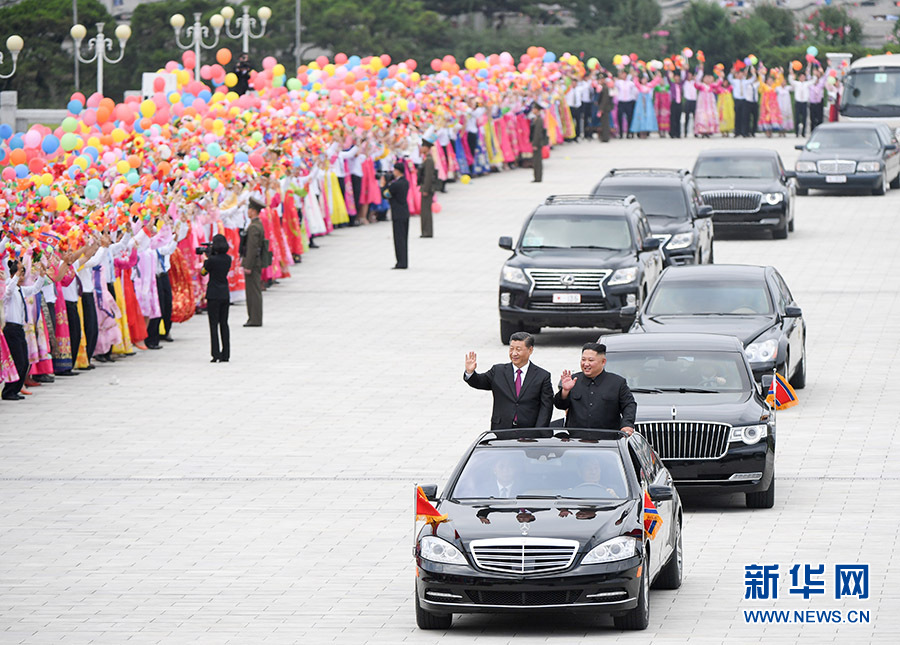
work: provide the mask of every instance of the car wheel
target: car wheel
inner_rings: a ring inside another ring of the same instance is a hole
[[[511,335],[519,330],[518,325],[506,321],[500,320],[500,332],[501,340],[502,344],[507,345],[509,344]]]
[[[786,212],[784,222],[780,228],[773,230],[773,239],[785,239],[788,237],[789,227],[788,215]]]
[[[650,608],[649,605],[649,591],[650,587],[649,582],[650,577],[649,564],[650,559],[649,554],[645,550],[645,556],[643,560],[639,594],[637,599],[638,603],[636,607],[623,615],[614,617],[614,624],[618,629],[629,630],[642,630],[646,629],[649,623]]]
[[[675,550],[655,581],[654,588],[665,589],[679,589],[682,583],[683,561],[683,552],[682,529],[681,518],[679,518],[677,524],[677,533]]]
[[[765,491],[754,493],[746,493],[746,507],[756,509],[768,509],[774,507],[775,495],[775,479],[774,474],[772,480],[769,486]]]
[[[900,189],[900,173],[898,173],[898,174],[890,183],[890,188],[893,189]]]
[[[452,621],[452,614],[435,614],[422,609],[419,602],[418,594],[416,592],[415,599],[415,609],[417,626],[421,629],[426,630],[441,629],[445,630],[450,628]]]
[[[808,188],[803,188],[797,187],[796,190],[796,195],[806,196],[810,193]]]
[[[803,389],[806,384],[806,351],[804,346],[801,355],[801,360],[797,370],[790,380],[791,386],[795,389]]]
[[[711,239],[710,244],[709,251],[707,260],[707,264],[713,264],[714,262],[714,243]]]
[[[881,185],[878,187],[872,190],[873,195],[879,196],[884,195],[888,192],[889,186],[886,173],[882,173],[882,178]]]

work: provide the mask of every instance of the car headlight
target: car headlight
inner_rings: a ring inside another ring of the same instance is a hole
[[[620,285],[632,283],[636,280],[638,271],[637,267],[631,267],[616,270],[609,279],[607,284],[610,286]]]
[[[639,553],[638,539],[630,536],[620,536],[606,541],[595,547],[583,558],[582,565],[604,563],[617,561],[626,559]]]
[[[528,285],[529,281],[523,270],[515,267],[503,266],[501,274],[501,278],[503,281],[515,284]]]
[[[764,341],[751,343],[744,350],[749,362],[751,363],[768,362],[776,359],[778,350],[778,342],[775,338]]]
[[[767,436],[769,427],[765,424],[758,424],[749,426],[733,427],[729,437],[729,442],[742,442],[748,445],[754,445]]]
[[[422,558],[433,562],[449,564],[466,565],[467,561],[458,548],[446,541],[435,536],[423,536],[419,543],[420,547],[420,554]]]
[[[780,203],[784,200],[784,195],[780,192],[776,192],[772,193],[766,193],[764,196],[766,203],[770,205],[776,205]]]
[[[693,233],[680,233],[673,236],[666,246],[669,249],[682,249],[690,246],[693,241]]]
[[[864,162],[859,162],[857,165],[857,172],[877,172],[881,170],[881,163],[877,161],[868,161]]]
[[[798,161],[795,165],[795,170],[798,172],[816,172],[817,168],[815,162],[807,161]]]

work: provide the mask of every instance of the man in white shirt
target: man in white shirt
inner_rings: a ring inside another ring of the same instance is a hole
[[[809,102],[810,95],[809,84],[805,73],[801,71],[798,77],[795,78],[793,72],[789,76],[789,81],[794,93],[795,105],[795,112],[794,116],[795,126],[795,135],[805,137],[808,114]]]
[[[86,351],[88,363],[87,369],[93,369],[92,360],[99,336],[99,325],[95,303],[94,288],[94,270],[106,257],[106,248],[97,242],[90,247],[91,255],[85,254],[82,258],[76,270],[76,279],[81,287],[81,298]]]
[[[735,68],[732,73],[728,75],[728,80],[732,87],[732,91],[734,103],[735,119],[735,137],[745,137],[747,126],[747,104],[745,96],[745,74],[744,70]]]
[[[615,82],[616,94],[618,98],[617,121],[618,135],[620,139],[624,136],[628,138],[633,138],[633,133],[629,132],[634,113],[637,94],[636,87],[632,79],[623,70],[618,73],[618,78]]]
[[[683,93],[684,99],[683,103],[684,125],[685,138],[692,131],[693,127],[689,124],[695,116],[697,97],[697,92],[694,73],[689,70],[685,71],[685,79],[683,85]]]
[[[2,391],[2,400],[15,401],[26,398],[20,394],[29,370],[28,351],[24,328],[28,316],[25,299],[40,292],[45,283],[42,265],[36,265],[38,278],[33,285],[24,286],[25,273],[24,264],[17,260],[8,260],[9,278],[5,280],[3,297],[6,322],[3,329],[3,333],[18,374],[18,381],[4,383]]]

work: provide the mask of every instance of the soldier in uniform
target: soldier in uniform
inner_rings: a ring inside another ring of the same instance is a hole
[[[250,222],[246,232],[246,245],[242,263],[246,280],[246,303],[248,315],[248,320],[243,327],[262,327],[263,309],[261,272],[262,270],[262,253],[265,242],[265,235],[263,225],[259,218],[263,206],[252,198],[248,205],[248,215]]]

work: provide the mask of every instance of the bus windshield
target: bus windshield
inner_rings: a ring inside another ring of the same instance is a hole
[[[844,87],[841,97],[840,112],[843,116],[860,118],[895,117],[900,116],[900,68],[862,68],[849,71],[844,82]]]

